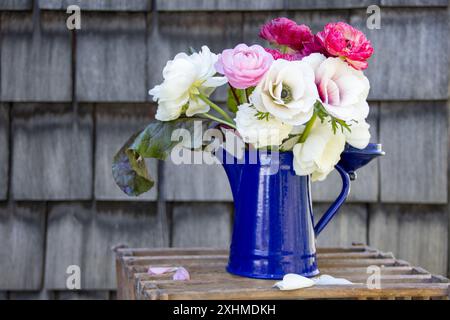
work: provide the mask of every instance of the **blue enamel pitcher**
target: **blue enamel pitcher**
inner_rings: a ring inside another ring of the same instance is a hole
[[[315,239],[335,215],[348,196],[350,189],[350,180],[356,178],[355,171],[376,157],[384,154],[379,144],[369,144],[363,151],[347,145],[341,156],[341,160],[335,167],[342,179],[342,190],[336,200],[315,225],[312,207],[310,176],[296,176],[293,167],[293,152],[245,152],[244,158],[238,160],[222,149],[217,155],[224,167],[230,183],[234,200],[234,225],[227,271],[233,274],[246,277],[264,279],[281,279],[286,273],[294,273],[309,277],[319,274],[316,254]]]

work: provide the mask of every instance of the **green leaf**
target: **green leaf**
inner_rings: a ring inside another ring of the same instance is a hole
[[[145,158],[153,158],[161,160],[165,160],[169,155],[171,151],[180,141],[171,141],[172,133],[177,129],[185,129],[189,131],[192,137],[194,134],[194,125],[195,121],[202,121],[202,131],[209,120],[194,118],[179,118],[179,119],[165,122],[154,120],[143,130],[133,135],[125,144],[114,157],[112,167],[113,176],[116,183],[127,195],[133,196],[137,196],[149,190],[154,185],[154,181],[148,173],[145,163]]]

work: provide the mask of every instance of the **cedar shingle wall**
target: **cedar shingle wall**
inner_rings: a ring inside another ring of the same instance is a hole
[[[14,1],[4,0],[0,2],[0,244],[0,299],[114,299],[115,278],[111,247],[120,243],[136,246],[228,246],[230,239],[232,216],[231,194],[223,170],[218,166],[191,166],[187,168],[149,160],[149,165],[158,183],[157,188],[137,199],[128,198],[114,185],[110,172],[111,157],[128,136],[152,118],[155,110],[147,93],[149,88],[160,82],[163,64],[177,52],[207,44],[215,53],[241,42],[262,43],[256,34],[260,25],[273,17],[284,15],[310,25],[316,31],[329,21],[344,20],[361,28],[372,41],[376,51],[367,73],[372,87],[370,98],[373,141],[381,141],[388,155],[358,172],[359,180],[353,183],[351,199],[317,241],[322,245],[344,245],[353,242],[366,242],[440,274],[448,274],[449,223],[448,196],[448,39],[449,37],[447,0],[310,1],[306,0],[235,1],[179,0],[154,1],[144,0],[28,0]],[[320,217],[341,186],[335,173],[326,181],[313,187],[316,215]],[[66,267],[72,264],[80,265],[82,272],[82,292],[70,292],[65,289]],[[66,9],[69,4],[79,4],[82,10],[81,30],[72,33],[65,28]],[[381,30],[368,30],[365,25],[367,5],[381,5]],[[224,99],[224,91],[216,93],[217,99]]]

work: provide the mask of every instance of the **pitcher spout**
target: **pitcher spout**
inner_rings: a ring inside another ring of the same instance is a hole
[[[338,164],[349,174],[352,180],[356,179],[356,170],[366,165],[371,161],[377,157],[385,155],[385,153],[382,149],[382,145],[375,143],[369,143],[366,148],[362,149],[355,148],[347,144],[344,151],[341,155],[341,159]]]

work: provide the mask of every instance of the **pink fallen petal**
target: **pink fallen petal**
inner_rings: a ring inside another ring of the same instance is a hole
[[[170,272],[172,272],[176,270],[176,268],[170,267],[149,267],[148,271],[147,273],[151,275],[159,275],[164,274]]]
[[[188,271],[183,267],[179,267],[175,273],[173,277],[173,280],[182,280],[180,281],[190,280],[190,275]]]

